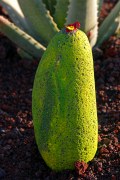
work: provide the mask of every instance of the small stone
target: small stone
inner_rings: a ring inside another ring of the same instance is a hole
[[[118,138],[117,137],[113,137],[112,139],[115,144],[118,144]]]
[[[112,175],[111,180],[117,180],[115,175]]]
[[[115,129],[113,132],[116,134],[119,132],[118,129]]]
[[[11,130],[12,128],[12,126],[10,124],[7,128]]]
[[[111,140],[107,138],[103,138],[102,143],[108,145],[109,145]]]
[[[100,149],[100,154],[107,153],[109,153],[109,150],[103,147]]]
[[[102,168],[100,167],[98,167],[98,172],[101,172],[102,170]]]
[[[24,128],[20,128],[20,132],[24,132],[26,130]]]
[[[98,129],[100,130],[101,129],[101,125],[98,125]]]
[[[102,140],[99,134],[98,136],[98,142],[102,142],[100,141]]]
[[[0,128],[0,133],[5,133],[5,130],[2,128]]]
[[[108,132],[108,128],[105,128],[104,126],[103,130],[104,132]]]
[[[98,167],[102,168],[102,162],[98,162]]]
[[[114,148],[114,146],[110,144],[108,147],[110,151],[111,149],[111,152]]]
[[[106,113],[106,108],[105,105],[102,109],[102,112]]]
[[[104,95],[105,91],[101,90],[100,92],[99,90],[99,93],[102,97]]]
[[[88,167],[88,164],[83,161],[79,162],[81,161],[76,161],[75,164],[75,169],[76,171],[79,175],[84,173]]]

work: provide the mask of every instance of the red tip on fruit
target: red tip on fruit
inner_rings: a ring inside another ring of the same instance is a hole
[[[66,32],[71,32],[79,28],[80,28],[80,23],[79,22],[75,22],[75,23],[67,25],[65,28],[66,30]]]

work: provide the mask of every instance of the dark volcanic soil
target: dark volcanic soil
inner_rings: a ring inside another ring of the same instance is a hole
[[[99,139],[98,150],[95,157],[88,165],[86,172],[81,174],[81,168],[77,168],[73,171],[66,170],[60,173],[56,173],[49,169],[44,162],[39,153],[35,142],[31,111],[31,98],[33,82],[36,69],[38,64],[37,59],[32,62],[25,59],[21,59],[17,54],[15,45],[4,36],[0,34],[0,133],[1,137],[0,142],[0,179],[11,180],[74,180],[110,180],[116,180],[120,179],[120,108],[120,40],[115,36],[111,37],[103,46],[100,56],[94,59],[94,60],[97,100],[99,129]]]

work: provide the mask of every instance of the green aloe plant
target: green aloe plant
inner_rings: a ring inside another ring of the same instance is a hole
[[[0,0],[0,4],[4,7],[12,21],[12,22],[8,21],[4,16],[0,16],[0,31],[4,33],[7,36],[19,46],[19,53],[24,56],[32,59],[34,57],[39,58],[45,50],[52,37],[63,27],[67,24],[74,23],[72,22],[79,21],[81,24],[81,28],[84,32],[88,34],[89,40],[92,47],[100,47],[102,43],[118,30],[119,32],[120,24],[120,2],[119,0],[110,13],[103,22],[98,29],[98,18],[100,9],[102,5],[103,0],[44,0]]]

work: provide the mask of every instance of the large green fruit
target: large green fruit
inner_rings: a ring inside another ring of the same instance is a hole
[[[47,165],[54,170],[59,171],[65,169],[73,169],[75,161],[82,161],[87,162],[93,159],[97,149],[98,133],[97,113],[96,106],[95,85],[94,78],[93,61],[91,49],[87,37],[83,32],[79,30],[73,25],[74,29],[70,26],[68,26],[55,35],[48,46],[46,51],[43,56],[40,62],[36,73],[33,90],[32,101],[33,120],[34,126],[35,135],[37,144],[40,152]]]

